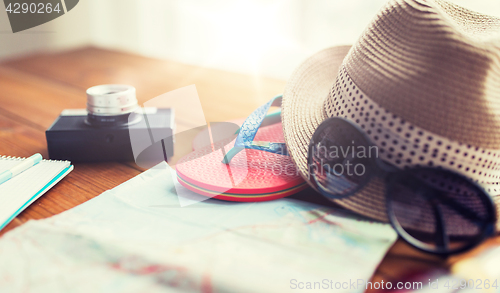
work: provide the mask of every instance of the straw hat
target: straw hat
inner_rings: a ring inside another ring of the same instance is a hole
[[[500,19],[480,14],[443,1],[433,0],[391,0],[379,13],[354,45],[330,48],[316,54],[308,59],[293,73],[284,90],[282,106],[282,120],[284,136],[290,154],[304,179],[309,180],[307,161],[308,144],[316,128],[325,118],[338,116],[347,118],[361,127],[379,148],[379,157],[400,168],[418,165],[440,166],[456,171],[481,183],[494,198],[498,209],[500,198],[500,84]],[[384,185],[382,179],[376,179],[354,196],[335,201],[340,205],[363,215],[383,221],[387,221],[384,198]]]

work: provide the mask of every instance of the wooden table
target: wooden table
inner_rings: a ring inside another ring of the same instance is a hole
[[[84,108],[86,103],[85,89],[95,85],[112,83],[129,84],[136,87],[138,100],[142,103],[163,93],[192,84],[196,85],[207,121],[224,121],[248,116],[254,109],[268,101],[269,98],[283,91],[285,82],[256,76],[251,76],[192,66],[170,61],[162,61],[125,53],[94,48],[90,47],[67,52],[48,54],[37,54],[19,59],[9,60],[0,63],[0,154],[25,157],[37,152],[48,158],[44,132],[65,108]],[[74,171],[12,221],[0,234],[2,235],[29,220],[46,218],[76,206],[137,175],[143,170],[132,163],[111,163],[76,164]],[[462,256],[445,260],[418,252],[411,248],[402,241],[398,241],[391,249],[377,270],[372,281],[396,281],[415,272],[435,268],[445,268]],[[295,197],[328,205],[329,203],[309,189]],[[189,113],[177,113],[182,119],[176,119],[177,126],[180,130],[190,128]],[[489,241],[471,253],[474,254],[488,246],[500,241],[498,237]],[[184,145],[183,149],[190,149]]]

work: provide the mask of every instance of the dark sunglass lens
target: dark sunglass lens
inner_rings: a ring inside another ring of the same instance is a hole
[[[371,146],[364,134],[348,121],[341,118],[331,118],[324,121],[317,129],[314,134],[309,146],[308,161],[309,172],[311,180],[324,195],[330,198],[342,198],[353,194],[365,185],[369,180],[373,174],[373,162],[378,154],[375,146]]]
[[[387,188],[388,213],[393,225],[401,236],[409,243],[425,251],[440,254],[449,254],[461,252],[473,247],[493,233],[496,220],[494,205],[489,195],[478,185],[461,175],[447,170],[434,168],[414,168],[393,175],[389,178]]]

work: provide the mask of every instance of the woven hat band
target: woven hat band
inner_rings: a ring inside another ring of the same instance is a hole
[[[375,102],[359,88],[349,75],[346,68],[342,66],[328,98],[325,102],[325,110],[328,117],[343,117],[358,125],[370,138],[378,148],[378,157],[400,168],[419,166],[439,166],[456,171],[483,185],[487,191],[493,194],[500,194],[500,151],[482,148],[454,141],[414,125],[392,113]]]

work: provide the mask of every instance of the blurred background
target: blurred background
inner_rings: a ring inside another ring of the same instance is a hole
[[[180,0],[81,0],[75,8],[66,14],[46,24],[21,32],[12,34],[5,9],[0,10],[0,59],[12,58],[41,51],[56,51],[85,46],[94,46],[130,52],[146,56],[177,61],[189,64],[255,75],[286,79],[297,65],[308,56],[326,47],[353,43],[386,0]],[[454,0],[453,2],[473,10],[500,17],[500,1],[486,0]]]

